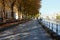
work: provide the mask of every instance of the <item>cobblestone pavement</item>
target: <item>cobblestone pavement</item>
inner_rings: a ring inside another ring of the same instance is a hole
[[[52,39],[45,31],[39,23],[38,25],[38,23],[35,19],[34,21],[30,21],[26,23],[20,24],[19,25],[12,28],[10,28],[0,33],[0,40],[52,40]]]

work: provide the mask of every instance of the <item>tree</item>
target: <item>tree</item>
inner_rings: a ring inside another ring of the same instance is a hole
[[[26,16],[28,14],[32,16],[34,15],[35,17],[38,13],[39,15],[39,9],[41,6],[40,4],[40,0],[24,0],[26,1],[23,0],[23,6],[22,7],[24,8],[23,11]]]
[[[5,14],[5,5],[6,5],[10,8],[11,12],[12,18],[15,17],[13,15],[14,11],[13,13],[14,8],[13,10],[14,6],[15,4],[18,10],[18,12],[20,12],[27,17],[36,17],[34,16],[38,17],[35,15],[39,14],[39,8],[41,8],[41,4],[40,6],[41,0],[2,0],[4,1],[0,0],[1,3],[2,1],[3,8],[2,8],[4,13],[2,14]],[[8,10],[8,9],[7,8],[7,10]],[[19,15],[20,15],[20,14],[19,13]]]
[[[60,15],[58,15],[57,14],[56,19],[59,19],[60,21]]]

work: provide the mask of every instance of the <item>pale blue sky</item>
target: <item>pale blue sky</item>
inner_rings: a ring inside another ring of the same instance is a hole
[[[42,0],[41,3],[42,7],[41,7],[40,11],[42,15],[49,15],[60,12],[60,0]]]

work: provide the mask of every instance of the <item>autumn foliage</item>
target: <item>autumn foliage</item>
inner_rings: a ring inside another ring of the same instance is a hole
[[[37,15],[38,13],[39,15],[39,8],[41,8],[41,0],[0,0],[0,4],[1,2],[3,7],[4,8],[8,6],[12,11],[11,13],[13,13],[13,9],[14,5],[16,5],[18,9],[18,11],[22,12],[22,14],[26,15],[28,18],[29,15],[32,16],[32,17]]]

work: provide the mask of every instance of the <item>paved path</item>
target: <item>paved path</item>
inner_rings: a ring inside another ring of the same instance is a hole
[[[34,20],[35,21],[30,21],[26,23],[22,24],[19,25],[12,28],[6,30],[0,33],[0,40],[52,40],[52,39],[45,31],[42,27],[42,26],[38,24],[38,22]]]

